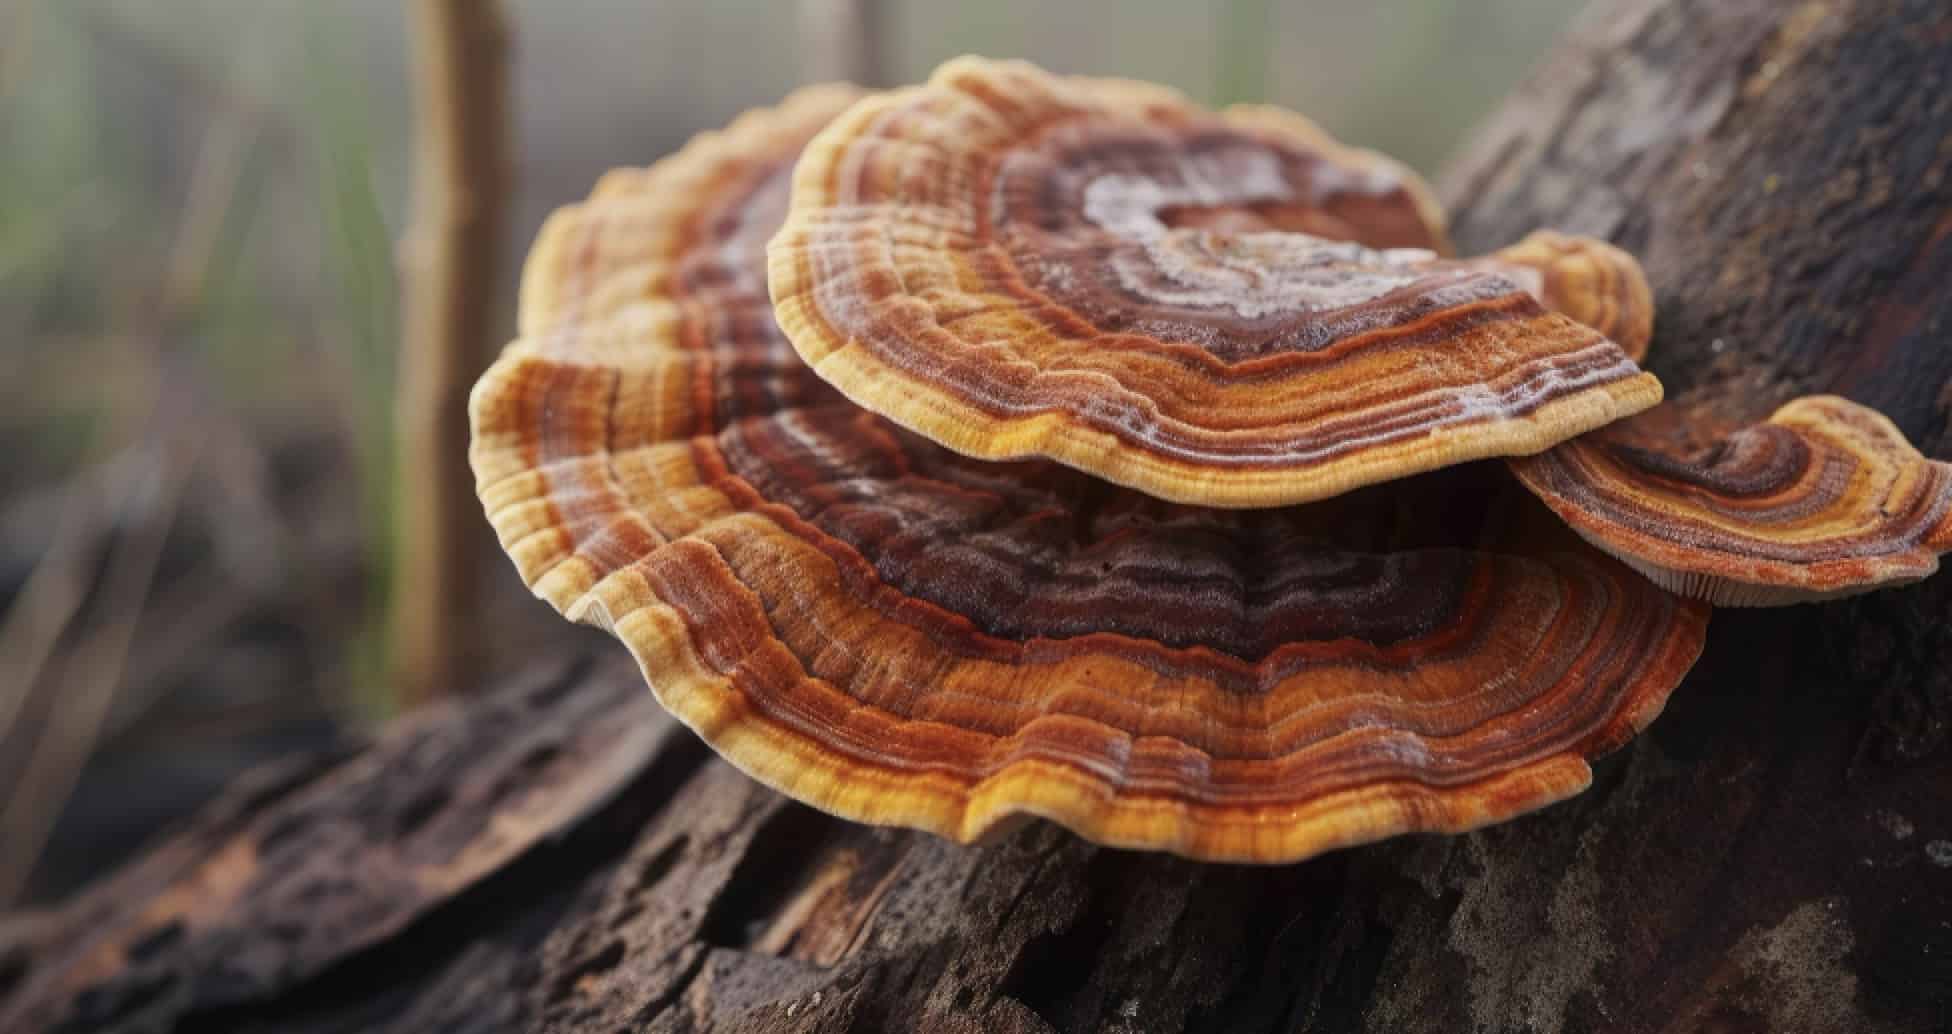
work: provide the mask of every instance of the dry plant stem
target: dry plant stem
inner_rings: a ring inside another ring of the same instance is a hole
[[[148,368],[156,401],[121,429],[139,451],[134,484],[123,496],[121,523],[131,529],[110,553],[98,624],[76,647],[50,665],[54,649],[80,612],[89,590],[83,555],[95,523],[83,518],[64,523],[48,556],[0,628],[7,666],[0,687],[0,741],[4,739],[46,669],[61,673],[46,727],[32,740],[25,769],[0,812],[0,906],[14,899],[24,884],[52,826],[98,740],[116,696],[135,631],[191,466],[183,441],[194,415],[181,387],[169,387],[162,342],[202,295],[221,231],[231,208],[257,119],[246,110],[216,122],[202,140],[149,325],[132,339],[133,360]],[[73,510],[93,502],[81,493]]]
[[[113,550],[103,592],[101,631],[82,648],[63,659],[58,706],[52,709],[48,726],[35,741],[22,775],[0,814],[0,907],[16,900],[50,831],[93,748],[121,682],[127,658],[193,461],[192,451],[180,442],[158,444],[148,483],[139,483],[129,491],[129,508],[150,510],[152,518],[133,529]]]
[[[8,99],[25,79],[30,63],[30,52],[26,44],[32,30],[35,11],[33,6],[34,0],[10,0],[0,7],[0,23],[6,26],[5,40],[0,40],[0,100]]]
[[[217,121],[204,135],[184,205],[182,222],[178,225],[163,280],[160,310],[165,334],[170,329],[168,324],[190,309],[202,293],[238,187],[245,161],[257,136],[255,114],[244,113]]]
[[[503,201],[507,186],[505,27],[494,0],[421,0],[413,5],[417,140],[414,219],[400,252],[404,317],[397,416],[398,478],[393,610],[394,683],[404,702],[422,702],[470,681],[468,636],[480,569],[487,555],[487,535],[466,461],[468,388],[497,343],[494,296],[501,264]]]
[[[61,639],[84,604],[98,564],[116,532],[116,523],[129,524],[151,519],[150,512],[133,513],[123,504],[124,484],[141,474],[151,456],[141,445],[125,444],[118,452],[73,475],[60,486],[15,503],[0,520],[0,541],[22,543],[24,550],[41,552],[20,592],[0,618],[0,744],[7,739]],[[202,601],[214,591],[212,585],[198,585],[183,601]],[[165,606],[160,612],[176,614],[175,608]]]
[[[93,541],[94,522],[87,515],[92,500],[77,492],[67,499],[55,538],[0,623],[0,743],[6,742],[17,718],[61,636],[81,606],[87,593],[86,546]]]
[[[879,85],[887,82],[889,69],[886,55],[886,0],[799,0],[801,37],[804,42],[803,71],[808,82],[842,81],[868,85]]]
[[[304,138],[288,110],[224,70],[200,63],[128,24],[111,9],[91,9],[94,5],[76,5],[66,6],[60,14],[81,29],[91,49],[99,52],[105,61],[134,67],[145,80],[155,80],[158,89],[183,97],[185,103],[203,117],[218,120],[236,120],[250,123],[260,135],[253,143],[252,152],[270,151],[287,157]],[[264,65],[277,59],[277,51],[269,45],[282,17],[268,11],[247,27],[238,50],[244,61]],[[15,74],[23,74],[32,61],[23,47]],[[0,43],[0,62],[8,61],[4,43]],[[28,9],[38,0],[15,0]],[[30,21],[24,8],[21,21]]]
[[[137,674],[118,694],[113,712],[104,720],[100,738],[105,743],[131,732],[167,695],[174,679],[183,675],[190,661],[202,658],[217,644],[218,637],[263,601],[261,596],[240,589],[220,571],[207,571],[172,580],[167,586],[159,586],[146,614],[143,640],[130,648],[126,669]],[[96,653],[113,628],[96,628],[75,650],[81,654]],[[209,444],[206,440],[199,454],[207,477]]]

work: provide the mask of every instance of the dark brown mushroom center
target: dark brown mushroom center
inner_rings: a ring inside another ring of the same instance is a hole
[[[1047,462],[997,464],[967,459],[844,405],[738,421],[717,435],[716,450],[729,472],[806,524],[801,535],[829,552],[842,545],[889,587],[963,618],[978,635],[1011,641],[1065,640],[1104,632],[1175,649],[1202,647],[1252,664],[1286,644],[1344,642],[1384,648],[1470,621],[1465,600],[1489,559],[1471,549],[1484,538],[1496,490],[1485,467],[1460,468],[1407,484],[1380,486],[1314,506],[1258,511],[1215,511],[1169,504]]]

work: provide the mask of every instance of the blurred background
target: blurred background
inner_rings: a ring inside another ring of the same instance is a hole
[[[431,342],[412,310],[442,288],[400,261],[411,222],[432,212],[427,137],[428,26],[411,0],[0,0],[0,570],[0,909],[49,903],[115,864],[249,766],[351,742],[402,709],[490,685],[501,671],[569,647],[579,635],[530,598],[481,533],[459,553],[463,590],[446,589],[445,663],[403,666],[429,584],[413,574],[427,526],[401,521],[440,466],[465,464],[465,426],[416,420],[414,348],[450,348],[435,364],[460,385],[508,338],[519,257],[547,211],[580,196],[606,167],[644,163],[809,79],[850,69],[882,84],[920,79],[938,62],[964,52],[1029,58],[1056,70],[1161,80],[1209,103],[1267,98],[1310,114],[1345,140],[1389,151],[1428,173],[1566,26],[1579,0],[1380,0],[1360,5],[1324,0],[885,0],[864,4],[778,0],[504,0],[506,109],[478,104],[470,117],[494,119],[508,175],[488,189],[486,233],[504,246],[466,286],[462,341]],[[478,510],[445,517],[485,534]]]

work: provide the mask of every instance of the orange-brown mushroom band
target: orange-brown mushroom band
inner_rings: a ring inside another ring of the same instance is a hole
[[[1653,335],[1654,307],[1652,292],[1638,261],[1626,252],[1604,241],[1540,230],[1516,244],[1487,255],[1477,265],[1504,273],[1551,309],[1596,330],[1620,346],[1636,363],[1645,359]]]
[[[1952,549],[1952,464],[1926,459],[1883,414],[1840,398],[1814,395],[1785,404],[1765,422],[1727,429],[1706,408],[1671,404],[1511,464],[1521,481],[1579,533],[1669,589],[1725,606],[1770,606],[1834,598],[1919,580],[1937,571],[1939,555]]]
[[[1416,176],[1385,158],[1339,146],[1296,116],[1261,108],[1211,114],[1158,87],[1139,93],[1049,75],[1025,64],[962,59],[943,66],[926,86],[891,92],[854,106],[810,145],[796,172],[789,221],[771,248],[770,284],[781,324],[804,359],[852,400],[957,451],[985,459],[1046,457],[1163,498],[1220,507],[1272,506],[1326,498],[1357,487],[1483,457],[1528,453],[1655,404],[1661,387],[1605,334],[1546,308],[1512,276],[1516,263],[1440,259],[1441,222]]]
[[[529,261],[526,330],[475,390],[473,459],[485,507],[525,580],[567,616],[607,626],[633,650],[658,698],[735,764],[783,792],[843,816],[970,840],[1019,816],[1045,816],[1103,843],[1270,863],[1406,831],[1463,831],[1562,799],[1588,783],[1587,759],[1620,744],[1656,714],[1701,647],[1707,608],[1675,598],[1569,537],[1570,553],[1502,542],[1483,468],[1464,468],[1307,507],[1254,511],[1201,509],[1164,502],[1049,462],[985,463],[954,453],[846,401],[803,365],[770,317],[761,243],[783,216],[792,159],[844,98],[821,92],[743,120],[644,173],[614,175],[593,199],[552,220]]]

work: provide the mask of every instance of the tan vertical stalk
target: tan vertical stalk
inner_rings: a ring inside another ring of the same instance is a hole
[[[393,554],[393,650],[395,685],[402,701],[416,703],[467,686],[475,653],[472,623],[487,532],[467,464],[466,398],[472,381],[492,353],[509,174],[506,27],[497,0],[415,0],[411,5],[416,138],[413,217],[400,251],[403,319],[398,404],[397,534]]]
[[[886,0],[799,0],[803,44],[803,72],[809,82],[843,81],[872,86],[885,85],[889,76]]]

